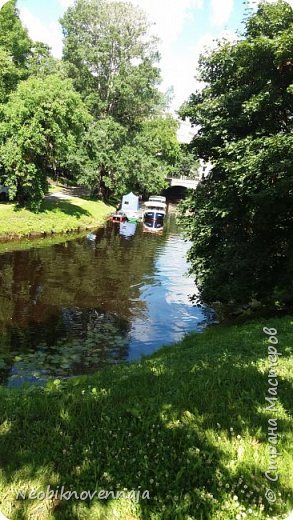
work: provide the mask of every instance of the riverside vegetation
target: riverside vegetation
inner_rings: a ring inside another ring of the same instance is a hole
[[[219,325],[208,328],[203,334],[190,334],[179,344],[165,348],[140,362],[107,368],[91,376],[64,381],[58,379],[43,388],[0,389],[1,432],[0,439],[0,454],[2,465],[0,476],[1,511],[12,519],[103,519],[112,520],[116,518],[233,520],[245,518],[272,519],[282,518],[292,507],[292,476],[291,467],[293,439],[290,415],[292,411],[292,382],[293,368],[291,338],[293,321],[290,317],[269,319],[269,325],[277,329],[279,341],[278,350],[281,354],[277,368],[278,386],[277,406],[274,412],[267,410],[268,372],[268,337],[262,330],[268,323],[265,319],[232,326]],[[150,499],[137,502],[128,499],[83,501],[33,500],[16,500],[17,490],[46,490],[48,485],[54,490],[59,486],[79,493],[84,490],[149,490]],[[268,419],[273,416],[278,425],[278,443],[277,482],[269,482],[264,475],[269,465]],[[276,494],[276,501],[270,505],[265,496],[268,487]]]

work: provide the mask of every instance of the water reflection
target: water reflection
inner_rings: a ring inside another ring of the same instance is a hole
[[[26,381],[31,382],[42,381],[50,377],[63,377],[90,372],[106,364],[135,359],[156,349],[164,343],[175,341],[190,330],[200,329],[206,318],[205,309],[192,307],[188,296],[196,291],[192,281],[184,276],[187,266],[184,258],[188,245],[182,239],[176,227],[174,215],[170,214],[166,220],[162,234],[144,233],[142,223],[123,228],[110,224],[86,237],[48,247],[0,255],[0,374],[3,382],[10,385],[16,385]]]
[[[119,224],[119,234],[127,239],[128,239],[134,236],[136,232],[137,227],[137,223],[127,222],[129,221],[124,221]]]

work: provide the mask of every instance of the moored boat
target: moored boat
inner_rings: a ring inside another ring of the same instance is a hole
[[[162,234],[164,227],[164,223],[162,219],[158,220],[144,220],[143,225],[143,232],[151,233]]]
[[[115,213],[112,214],[111,217],[112,222],[114,222],[118,223],[123,222],[127,220],[127,215],[122,211],[120,210]]]
[[[162,202],[149,200],[149,201],[145,202],[145,207],[143,215],[144,219],[151,220],[163,220],[165,216],[166,212],[166,204]]]

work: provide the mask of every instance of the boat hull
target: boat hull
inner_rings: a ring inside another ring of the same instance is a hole
[[[127,219],[126,215],[118,214],[113,214],[111,218],[112,222],[117,223],[125,222]]]
[[[165,216],[165,212],[164,211],[152,210],[146,210],[144,213],[144,219],[149,220],[163,220]]]

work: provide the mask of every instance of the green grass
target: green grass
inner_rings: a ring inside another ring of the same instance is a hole
[[[85,200],[80,198],[75,197],[67,200],[51,199],[44,200],[40,212],[34,213],[26,209],[21,209],[13,204],[0,204],[0,237],[21,237],[36,233],[44,233],[48,234],[55,233],[62,233],[79,229],[83,229],[100,224],[114,209],[100,201]]]
[[[224,520],[248,518],[269,519],[284,518],[292,506],[292,458],[293,432],[291,423],[293,364],[291,346],[293,317],[286,317],[231,326],[213,326],[201,334],[190,334],[179,344],[161,349],[154,355],[134,364],[111,367],[92,376],[52,382],[46,388],[0,389],[0,457],[2,469],[0,475],[0,510],[12,520],[29,519],[96,520],[133,519]],[[64,486],[66,490],[137,490],[150,490],[150,500],[142,500],[138,503],[126,499],[99,501],[15,500],[17,489],[32,489],[45,490],[49,484],[54,488]],[[278,331],[280,359],[278,365],[278,403],[275,412],[266,411],[268,390],[268,338],[262,330],[264,326],[275,327]],[[263,476],[269,464],[268,418],[278,419],[278,481],[270,482]],[[276,494],[276,502],[270,506],[265,497],[267,487]]]

